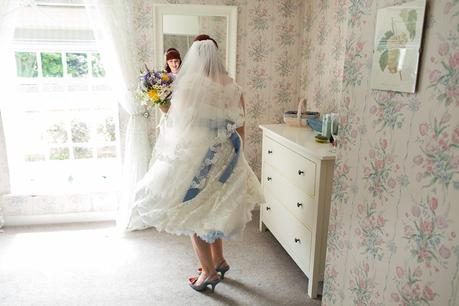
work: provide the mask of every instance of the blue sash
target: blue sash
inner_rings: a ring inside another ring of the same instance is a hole
[[[219,179],[220,183],[225,183],[231,175],[236,165],[239,158],[240,152],[241,142],[239,136],[235,130],[228,127],[228,126],[234,124],[230,121],[219,122],[215,120],[210,120],[210,125],[216,129],[223,126],[221,123],[224,123],[227,128],[227,130],[232,133],[228,137],[232,144],[234,148],[234,153],[224,170]],[[212,146],[207,152],[201,164],[200,170],[198,174],[193,177],[192,183],[190,187],[187,191],[182,203],[190,200],[197,196],[201,190],[197,187],[193,186],[199,186],[203,179],[207,177],[211,169],[212,165],[207,163],[206,160],[212,161],[215,155],[217,148],[222,145],[219,143]]]

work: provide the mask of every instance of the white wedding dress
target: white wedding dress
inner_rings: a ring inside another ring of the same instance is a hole
[[[241,103],[241,88],[232,81],[222,85],[207,78],[200,81],[206,92],[200,93],[195,105],[189,105],[181,109],[180,93],[173,97],[170,113],[161,125],[160,138],[156,144],[148,173],[138,184],[135,199],[127,230],[137,230],[151,227],[174,234],[196,234],[207,242],[212,243],[218,238],[233,239],[241,239],[246,224],[251,218],[251,212],[255,205],[264,201],[259,181],[249,166],[243,154],[242,142],[235,129],[244,124],[244,113]],[[191,82],[190,85],[180,87],[180,91],[196,90]],[[185,128],[181,120],[190,120]],[[193,100],[188,93],[185,100]],[[190,108],[198,108],[195,113]]]

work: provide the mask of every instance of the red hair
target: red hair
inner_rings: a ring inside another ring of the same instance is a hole
[[[180,64],[179,67],[181,66],[182,62],[180,54],[178,50],[174,48],[168,48],[165,54],[166,60],[165,67],[164,69],[169,73],[172,71],[167,63],[167,61],[172,59],[176,59],[180,60]]]

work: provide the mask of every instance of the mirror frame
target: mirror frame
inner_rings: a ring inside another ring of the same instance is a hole
[[[154,43],[155,49],[154,63],[155,67],[160,67],[164,65],[163,42],[163,16],[166,15],[202,16],[223,16],[227,18],[227,32],[226,65],[229,76],[236,80],[236,61],[237,39],[237,6],[213,5],[201,5],[179,4],[153,4],[153,10],[155,27],[154,36]]]

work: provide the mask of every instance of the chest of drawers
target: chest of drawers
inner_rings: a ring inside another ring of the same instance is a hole
[[[260,232],[268,229],[276,238],[308,278],[308,295],[312,298],[317,297],[318,286],[323,277],[325,262],[327,234],[335,153],[331,153],[331,146],[327,144],[319,144],[314,141],[314,134],[312,130],[305,128],[290,127],[283,124],[260,125],[263,131],[262,162],[262,185],[266,201],[261,207],[260,220]]]

